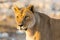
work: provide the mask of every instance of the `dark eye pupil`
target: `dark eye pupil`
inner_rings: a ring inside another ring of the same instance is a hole
[[[17,17],[18,19],[18,16]]]
[[[26,19],[28,16],[25,16]]]

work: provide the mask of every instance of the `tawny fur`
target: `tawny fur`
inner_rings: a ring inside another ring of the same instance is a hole
[[[17,28],[19,28],[19,31],[21,27],[18,26],[19,25],[23,22],[24,22],[24,26],[22,28],[29,28],[25,31],[26,32],[26,40],[43,40],[43,38],[45,38],[44,40],[46,40],[46,36],[40,36],[45,34],[41,34],[43,30],[44,31],[45,29],[43,29],[41,30],[41,27],[45,26],[45,27],[48,27],[48,25],[46,25],[49,19],[49,17],[41,13],[41,14],[40,13],[34,13],[33,10],[32,10],[33,6],[31,5],[28,6],[28,7],[22,8],[20,11],[18,7],[14,6],[14,9],[13,9],[15,13],[16,24],[17,23]],[[29,16],[29,18],[27,18],[27,21],[24,20],[25,16]],[[18,16],[18,18],[17,17]],[[45,19],[45,18],[47,18]],[[43,21],[43,20],[45,20]],[[43,23],[43,22],[45,22]],[[42,38],[42,37],[44,37]],[[48,35],[48,34],[47,35]]]

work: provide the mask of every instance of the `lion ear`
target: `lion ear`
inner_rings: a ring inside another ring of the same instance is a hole
[[[28,5],[27,8],[28,9],[33,12],[35,12],[33,10],[34,6],[32,5]]]
[[[20,13],[20,12],[19,8],[15,5],[13,7],[14,14],[15,12],[16,14],[19,13]]]

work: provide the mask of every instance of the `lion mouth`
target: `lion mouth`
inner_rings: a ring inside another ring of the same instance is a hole
[[[18,26],[17,29],[20,30],[25,30],[26,32],[27,28],[28,27],[20,26],[22,27]]]
[[[19,28],[21,29],[19,30],[27,30],[27,28],[23,26]]]

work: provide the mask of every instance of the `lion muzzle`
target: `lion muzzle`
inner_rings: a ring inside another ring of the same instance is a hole
[[[28,28],[21,25],[16,28],[19,30],[25,30],[26,32],[27,29]]]

